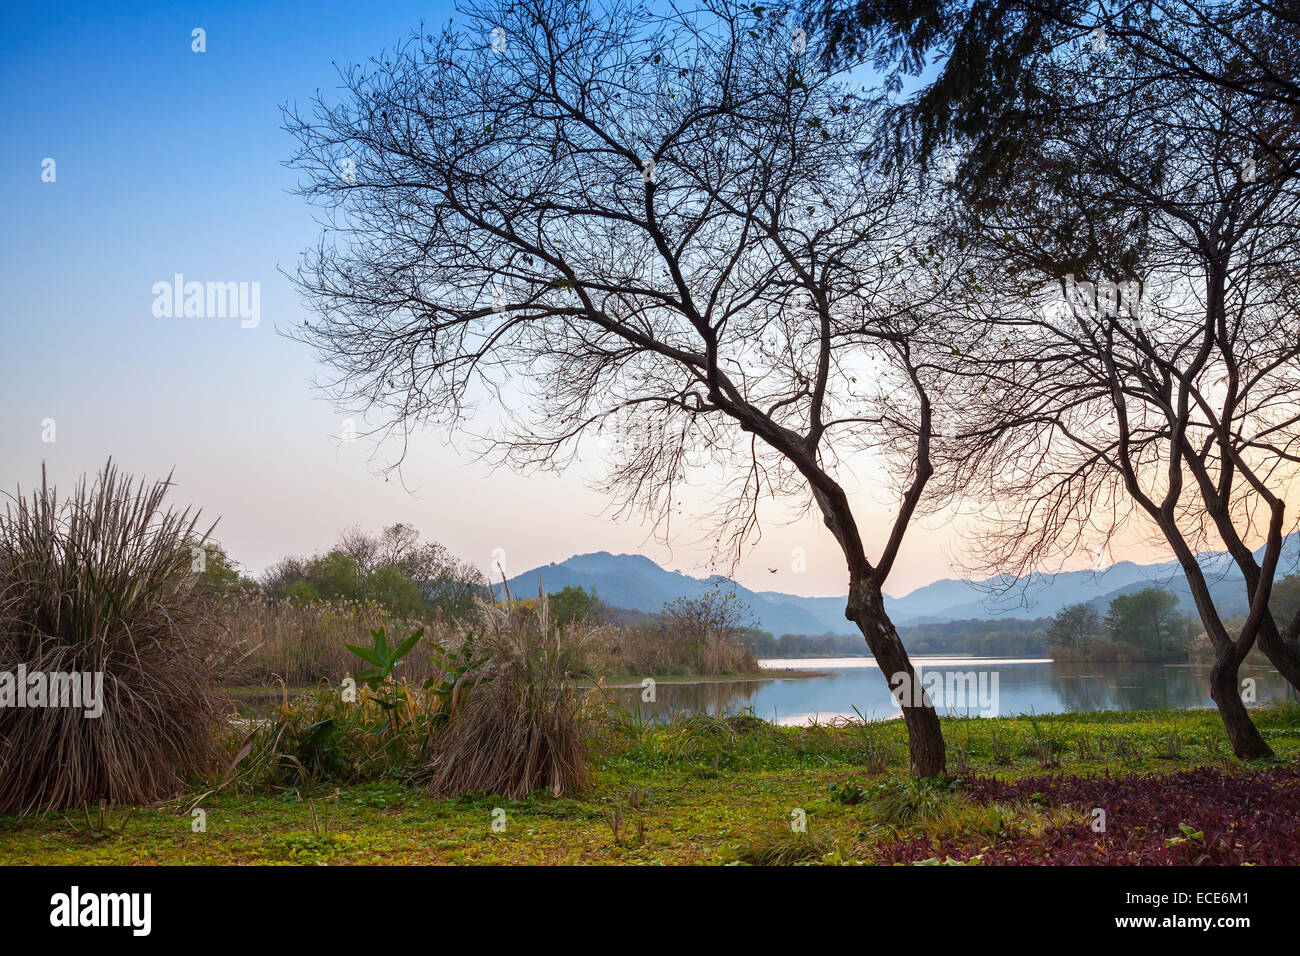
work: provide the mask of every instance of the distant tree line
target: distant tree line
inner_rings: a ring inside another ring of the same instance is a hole
[[[1159,588],[1149,588],[1127,595],[1121,595],[1112,600],[1104,616],[1092,603],[1069,604],[1051,620],[1047,637],[1052,655],[1057,660],[1104,660],[1109,659],[1167,661],[1181,661],[1197,655],[1198,648],[1209,652],[1197,617],[1182,613],[1179,600],[1173,593]],[[1278,620],[1293,622],[1290,630],[1295,631],[1300,620],[1300,575],[1291,575],[1277,582],[1270,599],[1271,614]],[[1225,622],[1231,632],[1240,629],[1244,619],[1240,617]]]
[[[950,654],[1010,657],[1046,654],[1048,643],[1048,618],[1024,619],[1007,618],[992,621],[966,620],[920,625],[903,631],[904,640],[909,652],[925,654]]]
[[[1020,656],[1045,654],[1048,646],[1047,633],[1049,618],[1027,620],[1007,619],[988,621],[975,619],[924,624],[899,630],[906,648],[912,654],[956,654],[976,656]],[[784,634],[777,638],[763,631],[752,629],[745,633],[746,644],[757,657],[805,658],[810,657],[867,656],[869,652],[857,635],[839,634],[829,632],[817,635]]]
[[[341,532],[335,545],[326,552],[305,556],[289,555],[271,566],[258,579],[244,574],[219,544],[209,543],[205,549],[201,579],[209,592],[218,596],[239,593],[302,604],[326,601],[374,605],[400,617],[414,618],[441,616],[452,619],[465,619],[472,613],[476,601],[492,597],[484,574],[439,543],[421,540],[420,532],[408,523],[395,523],[375,535],[354,527]],[[652,616],[606,607],[594,591],[574,585],[548,594],[550,620],[562,626],[575,622],[614,623],[620,614],[629,613],[646,620]],[[534,604],[536,597],[514,596],[523,605]]]
[[[420,533],[412,525],[398,522],[375,534],[356,528],[344,530],[331,550],[307,556],[289,555],[272,565],[258,579],[245,574],[217,543],[206,544],[202,559],[201,579],[212,594],[225,597],[238,593],[301,604],[325,601],[375,605],[402,617],[417,618],[438,615],[460,618],[472,610],[475,600],[488,594],[487,583],[481,572],[439,543],[420,541]]]
[[[751,629],[745,632],[745,644],[757,658],[793,658],[849,656],[860,657],[867,656],[869,652],[860,635],[837,634],[829,632],[818,635],[784,634],[778,638],[768,632],[756,629]]]
[[[472,609],[475,599],[486,594],[486,579],[476,567],[459,559],[440,543],[420,541],[420,533],[411,524],[395,523],[376,535],[354,528],[342,532],[332,550],[308,558],[289,556],[269,568],[260,581],[266,596],[308,602],[321,600],[370,602],[381,606],[396,614],[413,617],[439,613],[456,618],[465,615]]]
[[[1048,636],[1052,657],[1059,660],[1109,660],[1176,661],[1186,660],[1200,629],[1196,619],[1182,612],[1178,596],[1163,589],[1153,587],[1113,598],[1104,617],[1092,603],[1076,603],[1063,608],[1051,621]]]

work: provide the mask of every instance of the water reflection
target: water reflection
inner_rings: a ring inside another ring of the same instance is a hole
[[[1017,714],[1203,707],[1213,706],[1208,693],[1209,664],[1055,664],[1047,660],[937,657],[914,657],[923,676],[933,674],[950,692],[955,685],[959,693],[935,699],[942,713],[956,715],[1008,716]],[[871,659],[773,660],[762,662],[768,669],[802,669],[822,672],[822,676],[732,682],[658,683],[654,702],[643,702],[641,687],[613,689],[616,702],[652,720],[663,720],[678,712],[726,713],[752,708],[759,717],[791,725],[840,716],[888,719],[900,713],[884,677]],[[1259,703],[1285,698],[1296,699],[1296,694],[1274,670],[1251,665],[1243,668],[1240,676],[1254,678]],[[985,689],[996,680],[995,708],[984,709],[974,693],[961,700],[962,678],[983,675]]]

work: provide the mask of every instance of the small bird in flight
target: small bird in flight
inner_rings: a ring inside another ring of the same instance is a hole
[[[778,569],[774,568],[768,568],[769,573],[776,574]]]

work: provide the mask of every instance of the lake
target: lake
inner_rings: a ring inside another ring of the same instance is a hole
[[[923,684],[941,713],[951,715],[1010,716],[1019,714],[1202,707],[1214,706],[1208,694],[1209,664],[1054,663],[1046,659],[913,656]],[[657,682],[652,703],[642,699],[646,692],[638,687],[613,689],[616,701],[650,720],[663,720],[678,712],[728,713],[751,708],[758,717],[789,725],[839,717],[892,718],[901,713],[883,675],[872,658],[836,658],[832,659],[768,659],[760,662],[765,669],[816,671],[819,676],[683,683]],[[1240,677],[1253,679],[1258,703],[1297,697],[1284,680],[1268,666],[1243,666]]]

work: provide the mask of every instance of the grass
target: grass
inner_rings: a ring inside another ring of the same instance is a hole
[[[207,830],[195,833],[189,799],[139,809],[108,808],[104,828],[89,827],[84,814],[0,817],[0,863],[435,864],[723,864],[731,862],[845,862],[870,856],[872,848],[910,837],[945,839],[1011,832],[1035,834],[1072,813],[1026,800],[1002,806],[980,806],[955,789],[932,799],[908,799],[903,728],[898,722],[782,728],[742,715],[686,718],[660,727],[627,719],[608,722],[592,742],[591,785],[582,794],[556,796],[544,790],[515,801],[482,794],[437,801],[411,785],[387,780],[308,793],[295,789],[219,792],[202,800]],[[947,740],[961,742],[971,774],[1015,782],[1039,777],[1043,740],[1061,741],[1053,774],[1169,774],[1202,766],[1240,774],[1250,770],[1231,758],[1213,710],[1116,712],[990,719],[943,719]],[[1300,709],[1292,705],[1255,708],[1256,722],[1278,754],[1277,764],[1294,764],[1300,755]],[[787,837],[792,810],[806,814],[807,835]],[[841,799],[847,781],[866,795],[856,803]],[[496,809],[504,810],[505,830],[492,829]]]

